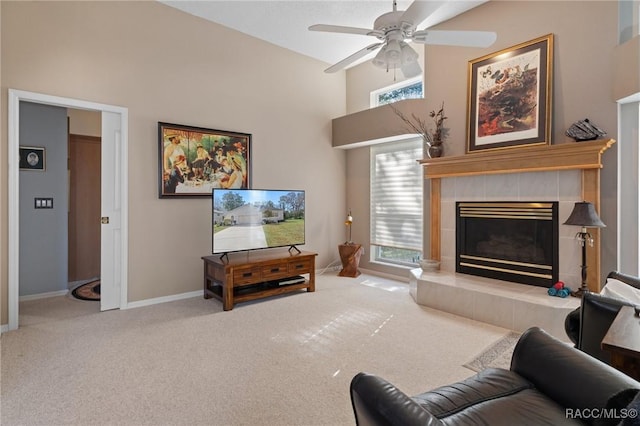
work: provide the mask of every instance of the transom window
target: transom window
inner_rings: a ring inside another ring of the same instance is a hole
[[[423,98],[423,85],[421,77],[411,79],[371,92],[370,107],[375,107],[395,102],[406,99],[416,99]]]

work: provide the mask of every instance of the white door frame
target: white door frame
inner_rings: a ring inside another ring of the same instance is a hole
[[[121,244],[119,248],[120,256],[119,263],[121,267],[117,268],[120,285],[120,309],[125,309],[127,305],[128,283],[127,279],[128,263],[128,193],[127,189],[128,177],[128,109],[123,107],[102,104],[86,101],[12,89],[8,89],[8,96],[8,269],[8,330],[14,330],[18,328],[19,309],[19,126],[20,122],[19,111],[19,103],[23,101],[63,107],[102,112],[109,112],[119,114],[120,120],[121,138],[120,142],[122,147],[116,160],[121,174],[120,186],[117,190],[122,211],[121,226]]]

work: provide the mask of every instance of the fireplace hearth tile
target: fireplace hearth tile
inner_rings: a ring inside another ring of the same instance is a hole
[[[555,201],[559,198],[558,192],[559,184],[559,171],[552,171],[544,173],[536,172],[523,173],[518,176],[519,180],[519,193],[521,201],[522,200]],[[555,188],[555,191],[550,191],[549,188]]]
[[[509,325],[513,325],[514,307],[515,300],[510,298],[503,292],[497,291],[500,289],[491,289],[491,292],[482,292],[482,289],[475,289],[474,304],[471,319],[482,322],[496,325],[500,324]],[[500,295],[500,303],[496,303],[496,296]],[[513,330],[513,326],[505,327]]]
[[[486,189],[485,200],[490,201],[519,200],[519,190],[518,179],[508,175],[502,174],[497,174],[495,175],[488,175],[484,178],[486,179],[485,184]]]
[[[578,306],[580,302],[578,298],[563,298],[548,296],[546,288],[444,271],[424,272],[419,268],[410,271],[410,294],[418,304],[479,321],[521,332],[532,326],[539,326],[563,341],[569,341],[564,331],[564,317]]]
[[[567,201],[571,202],[571,207],[575,201],[582,201],[582,198],[576,194],[581,194],[582,190],[582,173],[578,170],[568,170],[560,172],[559,178],[559,201]]]
[[[455,178],[455,193],[456,199],[463,199],[469,201],[480,201],[485,199],[485,176],[463,176]]]

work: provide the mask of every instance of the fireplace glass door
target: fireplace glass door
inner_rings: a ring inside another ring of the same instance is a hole
[[[456,252],[456,271],[464,273],[526,284],[549,287],[558,281],[558,202],[457,202],[456,207],[457,216],[456,233],[457,237]]]

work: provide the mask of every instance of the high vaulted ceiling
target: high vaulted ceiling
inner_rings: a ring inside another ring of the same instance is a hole
[[[322,33],[309,31],[308,27],[314,24],[326,24],[368,28],[372,28],[376,17],[393,10],[393,0],[344,0],[340,1],[322,0],[286,0],[282,1],[268,0],[237,0],[233,1],[223,0],[158,0],[162,3],[288,49],[331,64],[335,63],[376,41],[375,37],[349,34]],[[424,29],[440,23],[483,3],[488,0],[463,1],[459,0],[444,0],[440,9],[418,25],[418,29]],[[406,10],[413,1],[397,0],[398,10]]]

